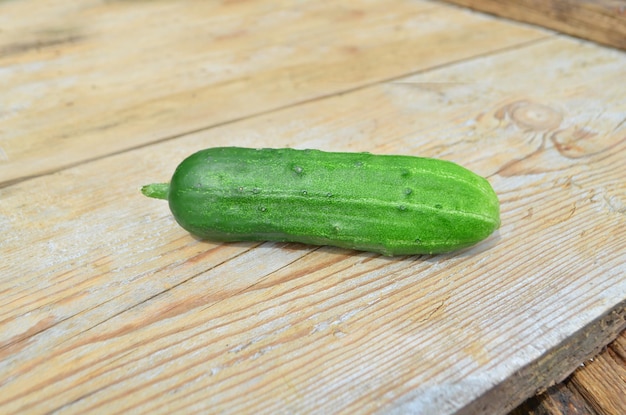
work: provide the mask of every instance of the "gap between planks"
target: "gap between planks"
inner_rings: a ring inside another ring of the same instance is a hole
[[[57,173],[69,169],[103,159],[158,144],[178,139],[185,136],[209,130],[282,111],[288,108],[296,107],[342,95],[359,91],[379,85],[430,72],[460,64],[507,52],[528,48],[554,39],[556,35],[551,34],[514,45],[503,47],[477,54],[467,58],[457,59],[415,71],[409,72],[375,81],[367,82],[361,85],[305,99],[297,100],[290,103],[226,120],[157,139],[150,142],[129,147],[94,157],[84,159],[55,168],[46,170],[40,173],[21,177],[0,182],[0,189],[30,180]]]

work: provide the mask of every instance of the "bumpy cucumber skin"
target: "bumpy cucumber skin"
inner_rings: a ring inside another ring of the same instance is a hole
[[[170,182],[168,194],[169,206],[177,222],[185,229],[198,237],[215,241],[287,241],[318,245],[329,245],[390,255],[434,254],[451,251],[470,246],[488,237],[500,224],[498,198],[487,180],[456,164],[442,160],[396,155],[375,155],[368,153],[344,153],[289,149],[257,149],[234,147],[218,147],[200,151],[190,156],[179,165]]]

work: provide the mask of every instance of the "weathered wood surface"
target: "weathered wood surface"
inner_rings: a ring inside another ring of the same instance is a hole
[[[84,105],[68,107],[32,98],[28,107],[0,121],[5,158],[0,191],[0,253],[0,413],[84,413],[88,411],[279,413],[471,412],[506,413],[536,391],[562,379],[624,329],[626,290],[626,173],[622,167],[626,148],[625,55],[621,52],[563,38],[429,2],[359,3],[359,20],[345,27],[333,25],[335,12],[311,2],[294,3],[291,10],[303,12],[297,24],[276,36],[302,53],[324,33],[326,43],[351,37],[368,56],[354,59],[349,50],[338,51],[305,64],[302,87],[281,87],[292,78],[276,67],[230,95],[198,76],[181,85],[172,81],[165,94],[150,96],[149,83],[118,82],[122,68],[171,33],[171,21],[197,15],[171,53],[180,53],[178,64],[158,59],[135,76],[166,80],[180,71],[201,70],[193,42],[212,30],[198,15],[202,2],[66,3],[82,19],[112,25],[90,46],[73,43],[4,55],[2,77],[16,81],[27,63],[38,68],[66,62],[66,76],[95,76],[108,92],[85,97]],[[395,258],[293,244],[219,244],[195,240],[175,224],[163,202],[143,198],[138,189],[147,182],[166,180],[183,157],[202,147],[234,144],[244,146],[285,146],[424,155],[454,160],[489,178],[501,198],[503,227],[482,245],[450,255]],[[264,2],[242,2],[214,10],[210,19],[246,25],[233,16],[275,16]],[[45,76],[36,89],[34,80],[23,82],[22,98],[45,91],[58,103],[75,95]],[[403,19],[403,35],[392,43],[380,39],[395,32],[361,30],[363,19]],[[142,47],[131,53],[124,23],[145,31]],[[221,53],[247,57],[255,49],[253,35]],[[22,2],[2,2],[0,17],[17,23]],[[122,52],[99,72],[98,43]],[[269,65],[290,68],[298,59],[269,59]],[[91,129],[95,119],[109,120],[111,128]],[[57,1],[45,13],[69,13]],[[30,23],[36,27],[50,21],[40,16]],[[450,37],[442,33],[452,26],[461,28]],[[226,108],[207,118],[220,102]],[[58,72],[36,69],[40,77]],[[195,81],[200,95],[192,99]]]
[[[597,356],[577,369],[566,381],[551,387],[544,393],[528,400],[524,404],[512,411],[510,415],[554,415],[579,414],[620,415],[626,413],[626,398],[623,393],[626,388],[626,332],[622,332],[619,337]]]
[[[626,50],[626,0],[481,0],[445,0],[451,3],[469,7],[473,9],[524,22],[535,24],[585,39],[592,40],[599,43]]]
[[[0,83],[2,90],[0,149],[0,184],[48,172],[190,132],[367,85],[538,39],[548,34],[463,13],[435,3],[393,0],[384,2],[277,2],[151,1],[104,2],[96,0],[62,1],[34,11],[32,1],[0,2]]]

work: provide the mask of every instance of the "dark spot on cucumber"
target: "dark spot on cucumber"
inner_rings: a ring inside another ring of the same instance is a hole
[[[407,196],[411,195],[413,191],[411,188],[405,188],[404,190],[404,194]]]
[[[304,169],[300,166],[297,166],[297,165],[293,167],[293,171],[298,175],[301,175],[303,173]]]
[[[407,211],[407,207],[404,205],[399,205],[398,208],[399,211]]]
[[[308,194],[309,193],[305,190],[302,190],[302,194],[303,196],[307,196]]]
[[[440,204],[436,204],[433,206],[437,209],[441,209],[444,207]]]

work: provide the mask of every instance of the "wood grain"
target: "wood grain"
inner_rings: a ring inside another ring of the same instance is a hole
[[[622,336],[620,341],[616,342],[615,347],[610,347],[604,352],[587,364],[588,370],[579,370],[572,375],[571,383],[592,406],[599,414],[616,415],[623,414],[626,409],[626,398],[623,393],[626,385],[626,370],[623,362],[626,360],[626,356],[623,349],[624,337]],[[623,364],[615,364],[616,360],[621,361]],[[616,346],[623,346],[616,351]]]
[[[480,54],[486,54],[550,36],[550,34],[522,27],[513,27],[496,19],[475,15],[431,2],[394,0],[385,2],[354,1],[332,4],[324,2],[226,1],[127,1],[67,0],[34,7],[32,1],[0,2],[0,83],[3,92],[0,107],[0,186],[159,141],[303,102],[396,78]]]
[[[511,412],[510,415],[597,415],[587,401],[574,389],[568,387],[566,382],[551,386],[544,394],[538,395],[530,399]]]
[[[624,155],[626,151],[626,86],[621,81],[626,58],[621,52],[556,38],[427,70],[416,75],[306,102],[92,161],[0,189],[0,248],[3,260],[0,266],[0,374],[0,413],[82,413],[98,411],[150,413],[194,412],[279,413],[506,413],[531,394],[562,379],[623,329],[626,292]],[[413,154],[454,160],[489,178],[501,198],[503,227],[483,244],[451,255],[390,258],[326,247],[318,248],[294,244],[219,244],[195,240],[175,224],[164,203],[142,197],[138,188],[147,182],[166,180],[183,156],[203,147],[234,144],[246,146],[285,146]],[[442,13],[438,24],[449,24]]]
[[[512,0],[444,0],[452,3],[469,7],[473,9],[524,22],[535,24],[571,35],[590,40],[606,45],[626,50],[626,1],[622,0]]]
[[[626,401],[622,393],[626,388],[626,374],[624,373],[626,365],[626,332],[622,332],[618,338],[596,357],[579,368],[564,382],[548,389],[545,393],[530,399],[511,413],[511,415],[539,414],[546,415],[587,414],[619,415],[626,412]]]

